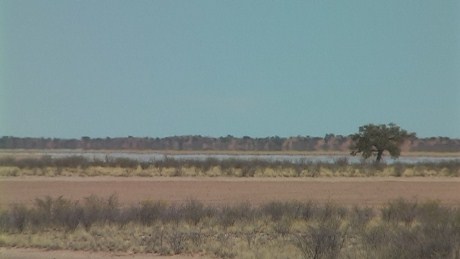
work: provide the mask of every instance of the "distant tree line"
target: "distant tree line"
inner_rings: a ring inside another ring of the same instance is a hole
[[[168,150],[175,151],[339,151],[348,152],[352,141],[351,136],[344,136],[331,134],[327,134],[323,137],[298,136],[289,138],[274,136],[275,137],[255,138],[245,136],[240,138],[229,135],[225,137],[207,137],[198,135],[192,136],[176,136],[161,138],[141,137],[91,138],[86,136],[78,139],[39,138],[3,136],[0,140],[0,149],[73,149],[96,150],[155,150],[164,151]],[[420,138],[413,137],[405,141],[401,147],[402,151],[445,152],[460,152],[460,139],[452,139],[444,137]]]

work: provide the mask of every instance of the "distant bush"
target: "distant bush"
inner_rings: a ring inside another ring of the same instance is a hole
[[[394,176],[398,177],[405,176],[460,176],[460,160],[433,162],[423,162],[412,164],[407,164],[398,162],[393,164],[386,164],[382,162],[378,164],[365,162],[359,163],[349,163],[347,158],[338,158],[331,162],[313,162],[304,160],[294,161],[271,161],[259,159],[253,159],[249,160],[232,158],[219,160],[215,158],[208,158],[203,160],[191,159],[176,159],[166,156],[162,160],[140,161],[128,158],[115,158],[108,156],[103,160],[86,158],[82,156],[74,156],[59,158],[52,158],[48,156],[43,156],[39,158],[18,158],[6,157],[0,158],[0,167],[4,167],[0,174],[6,176],[18,176],[22,174],[35,175],[44,175],[47,170],[55,171],[54,175],[61,175],[64,169],[74,169],[84,175],[101,175],[100,171],[93,168],[119,168],[126,169],[125,173],[116,175],[128,176],[133,175],[144,176],[157,175],[180,176],[192,176],[196,175],[205,176],[261,177],[268,176],[310,177],[329,176]],[[140,172],[134,174],[135,170]]]

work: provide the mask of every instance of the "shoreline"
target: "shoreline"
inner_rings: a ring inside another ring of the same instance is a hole
[[[121,149],[112,149],[108,150],[104,149],[0,149],[0,157],[12,155],[42,155],[48,153],[78,154],[85,153],[108,154],[112,153],[117,154],[142,154],[171,155],[222,155],[237,156],[252,155],[256,156],[259,155],[263,156],[264,155],[271,156],[269,155],[280,156],[327,156],[346,157],[351,156],[349,152],[345,151],[239,151],[217,150],[143,150]],[[458,157],[460,160],[460,152],[420,152],[416,151],[412,152],[403,151],[400,157]]]

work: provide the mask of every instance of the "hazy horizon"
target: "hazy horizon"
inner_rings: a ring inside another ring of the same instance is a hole
[[[0,0],[0,136],[67,138],[92,137],[159,137],[193,135],[216,137],[231,135],[238,137],[301,136],[322,137],[329,133],[346,136],[358,131],[359,126],[370,123],[385,124],[392,122],[422,138],[440,136],[460,139],[460,2],[452,0],[441,1],[258,1],[130,1],[108,0],[55,1],[51,0],[33,1]]]

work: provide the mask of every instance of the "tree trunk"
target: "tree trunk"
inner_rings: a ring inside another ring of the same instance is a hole
[[[378,150],[377,153],[376,163],[379,163],[381,161],[383,154],[384,150]]]

